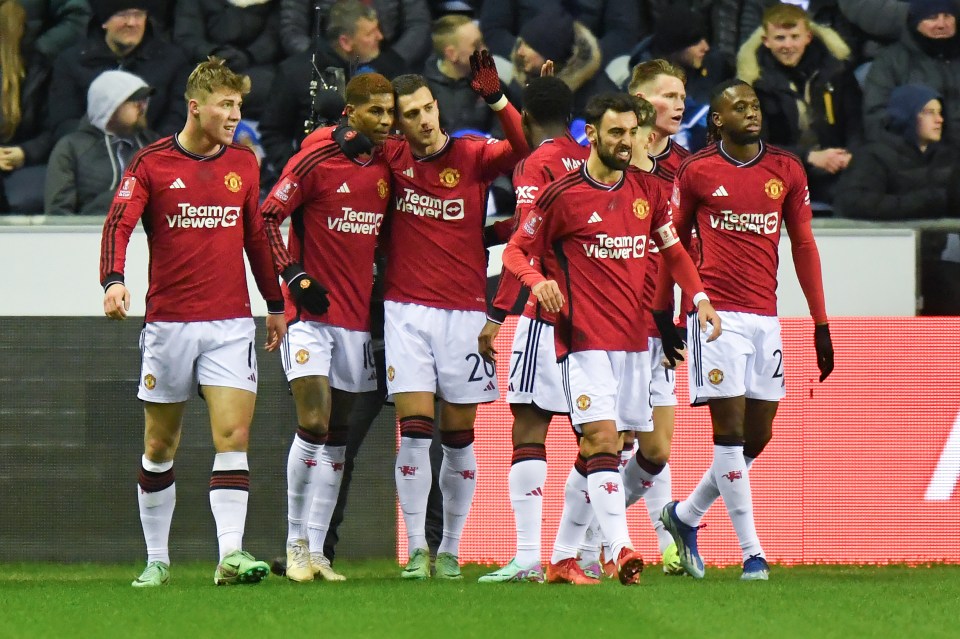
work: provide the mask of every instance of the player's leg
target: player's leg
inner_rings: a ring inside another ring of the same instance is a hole
[[[542,581],[541,548],[543,491],[547,473],[545,446],[546,437],[552,414],[533,404],[513,404],[509,405],[514,419],[512,429],[513,451],[508,479],[509,494],[514,515],[517,544],[515,556],[506,566],[480,578],[480,583],[492,583],[530,581]]]
[[[145,421],[144,452],[138,477],[138,503],[142,527],[147,550],[147,565],[142,574],[131,584],[135,587],[149,587],[165,585],[169,582],[169,533],[176,500],[176,491],[173,462],[180,440],[184,403],[161,404],[144,402]]]
[[[598,519],[594,517],[586,531],[578,552],[578,563],[588,576],[599,578],[605,575],[610,578],[615,578],[617,574],[616,562],[611,550],[609,542],[604,536]],[[630,491],[624,476],[624,472],[628,463],[632,459],[636,445],[636,434],[632,431],[619,431],[620,442],[618,455],[621,476],[624,481],[625,496],[629,495]]]

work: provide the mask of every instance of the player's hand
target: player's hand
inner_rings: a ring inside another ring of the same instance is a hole
[[[834,352],[828,324],[820,324],[815,326],[815,346],[818,368],[821,374],[819,380],[822,383],[831,374],[834,369]]]
[[[701,332],[707,332],[711,324],[713,329],[706,341],[711,342],[717,339],[722,333],[721,319],[709,301],[705,300],[701,300],[697,307],[698,319]]]
[[[488,362],[496,364],[496,351],[493,346],[494,342],[500,330],[500,324],[487,320],[478,337],[478,351],[482,358]]]
[[[299,308],[302,308],[314,315],[322,315],[329,309],[328,291],[317,281],[303,270],[301,265],[295,263],[285,268],[282,275],[288,286],[291,294]]]
[[[651,311],[658,330],[661,336],[661,341],[664,354],[664,359],[667,363],[667,368],[672,368],[676,367],[678,361],[684,361],[685,345],[678,331],[673,322],[672,312],[669,310]]]
[[[118,320],[125,320],[130,307],[130,293],[123,283],[117,283],[112,285],[105,291],[103,306],[105,315],[111,319]]]
[[[493,59],[488,50],[475,50],[469,59],[471,68],[471,78],[470,85],[472,90],[484,99],[487,104],[492,105],[497,103],[503,96],[500,79]]]
[[[374,147],[373,143],[367,136],[348,125],[340,125],[334,129],[332,136],[341,149],[349,158],[354,159],[362,155],[366,155],[371,153]]]
[[[564,301],[563,296],[556,281],[554,280],[546,280],[533,286],[531,292],[547,312],[554,313],[559,312],[563,305]]]
[[[287,331],[287,327],[284,315],[281,313],[276,314],[268,314],[266,318],[267,339],[264,345],[265,350],[269,352],[275,351],[279,348],[282,339]]]
[[[544,64],[541,67],[540,73],[540,77],[550,77],[554,76],[554,64],[552,60],[546,60]]]

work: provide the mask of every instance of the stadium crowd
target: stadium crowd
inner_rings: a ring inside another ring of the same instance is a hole
[[[949,218],[960,204],[957,5],[950,0],[828,0],[781,4],[765,0],[432,2],[425,0],[204,0],[160,3],[149,0],[0,0],[1,205],[5,213],[106,214],[101,271],[106,315],[123,320],[131,300],[122,277],[126,242],[140,217],[150,222],[152,262],[140,392],[146,411],[145,449],[138,482],[149,564],[134,586],[160,586],[169,580],[168,534],[175,501],[173,465],[184,403],[194,382],[204,389],[217,451],[209,488],[220,544],[217,584],[257,582],[269,568],[241,549],[249,476],[245,448],[256,389],[256,360],[233,248],[245,249],[269,309],[267,350],[280,350],[300,419],[287,464],[289,527],[283,572],[293,581],[343,580],[332,567],[338,500],[344,500],[352,413],[391,394],[401,429],[395,481],[410,543],[406,579],[459,578],[458,544],[476,484],[473,427],[477,405],[498,398],[492,337],[505,309],[487,309],[485,247],[505,242],[504,275],[525,285],[535,310],[519,351],[556,369],[554,381],[535,381],[536,364],[513,363],[508,399],[514,411],[516,483],[538,489],[545,417],[567,412],[581,445],[568,481],[563,518],[546,572],[528,542],[537,507],[510,479],[518,534],[518,557],[484,580],[595,583],[604,573],[635,584],[644,566],[626,531],[625,507],[643,498],[659,536],[664,570],[704,577],[695,537],[705,510],[721,495],[744,550],[743,579],[767,579],[770,572],[754,528],[748,470],[767,444],[783,387],[782,352],[776,315],[776,249],[783,221],[814,323],[817,361],[823,382],[834,367],[817,251],[809,223],[814,214],[886,221]],[[690,498],[670,502],[668,463],[672,412],[670,379],[691,342],[691,398],[710,407],[715,459]],[[951,313],[959,285],[960,241],[949,235],[924,248],[925,272],[941,280],[941,311]],[[170,193],[221,168],[232,205],[182,208]],[[210,287],[218,272],[230,286],[227,304],[178,304],[178,297]],[[210,245],[173,241],[177,228],[219,228],[221,212],[224,231]],[[382,317],[370,316],[378,250],[386,263]],[[675,328],[671,306],[674,279],[683,288],[687,328]],[[753,287],[737,289],[736,262],[749,253]],[[544,409],[537,384],[567,401],[565,410]],[[483,228],[489,202],[514,219]],[[194,371],[182,368],[181,343],[199,358]],[[647,313],[650,338],[635,334],[635,319]],[[733,251],[724,230],[752,238]],[[668,382],[657,405],[651,381],[658,375]],[[350,229],[351,240],[324,235],[324,229]],[[153,216],[172,207],[167,226],[152,224]],[[224,257],[202,274],[194,262]],[[716,199],[727,197],[738,212],[717,209]],[[598,231],[596,246],[582,242],[588,228]],[[571,146],[548,159],[559,138]],[[389,239],[377,242],[381,222],[389,226]],[[458,222],[442,231],[425,220]],[[182,282],[159,281],[185,268]],[[633,219],[610,214],[632,205]],[[286,241],[278,225],[292,217]],[[271,266],[284,281],[283,302]],[[584,549],[584,537],[605,539]]]

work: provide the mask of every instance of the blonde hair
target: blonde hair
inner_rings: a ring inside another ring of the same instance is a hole
[[[628,86],[628,92],[633,95],[640,93],[643,86],[654,81],[658,76],[663,75],[671,76],[677,78],[685,85],[686,81],[686,75],[682,68],[671,63],[664,59],[654,59],[639,63],[633,68],[632,77]]]
[[[790,4],[775,4],[766,9],[763,14],[761,23],[765,31],[769,26],[778,27],[787,29],[795,27],[803,23],[809,31],[811,27],[811,22],[808,13],[802,8],[798,6]]]
[[[447,46],[454,44],[455,40],[454,37],[457,30],[462,26],[472,21],[471,17],[461,14],[450,14],[441,17],[433,22],[431,35],[434,51],[441,59]]]
[[[0,0],[0,73],[2,73],[2,86],[0,86],[0,113],[2,117],[0,124],[0,140],[6,142],[13,137],[22,119],[20,89],[25,73],[20,47],[26,20],[26,12],[19,2],[12,0]]]
[[[224,89],[245,95],[250,92],[251,82],[248,76],[235,73],[227,67],[224,59],[214,56],[209,56],[207,60],[197,65],[188,78],[185,93],[185,98],[188,102],[193,99],[200,101],[215,92]]]

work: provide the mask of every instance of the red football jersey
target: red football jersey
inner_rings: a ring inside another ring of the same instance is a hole
[[[546,188],[509,243],[533,258],[555,250],[558,271],[554,272],[550,262],[544,264],[549,278],[556,280],[565,297],[555,330],[557,355],[561,358],[570,352],[592,350],[641,352],[647,350],[647,333],[643,324],[643,287],[650,236],[661,250],[679,242],[670,217],[669,191],[664,180],[640,171],[629,171],[614,185],[601,184],[589,176],[584,165]]]
[[[317,321],[357,331],[370,331],[370,299],[372,291],[374,255],[379,231],[389,203],[390,170],[380,153],[375,153],[364,162],[349,159],[334,141],[328,140],[299,152],[287,163],[283,174],[262,205],[261,209],[278,273],[295,261],[328,290],[330,306],[324,316],[314,316],[302,309],[298,318]],[[287,321],[298,319],[296,306],[284,284]],[[279,226],[282,221],[293,214],[285,247]]]
[[[589,155],[590,149],[579,144],[569,134],[560,138],[546,140],[529,156],[517,164],[512,177],[517,200],[512,226],[515,231],[543,189],[549,184],[571,171],[578,169]],[[491,311],[492,319],[502,322],[522,294],[525,300],[523,315],[528,318],[553,323],[555,319],[554,315],[540,309],[536,300],[514,275],[504,267],[500,277],[498,287]]]
[[[280,311],[282,296],[258,208],[259,190],[259,168],[254,154],[245,146],[229,145],[213,156],[198,156],[186,151],[172,135],[142,149],[129,164],[117,190],[103,229],[101,249],[100,275],[102,284],[123,280],[127,244],[138,220],[142,220],[150,248],[149,285],[146,297],[146,321],[209,321],[252,316],[243,254],[245,250],[260,292],[273,310]]]
[[[657,285],[657,279],[662,260],[654,239],[651,237],[648,245],[647,264],[643,290],[644,322],[650,337],[659,337],[660,334],[651,314],[654,296]],[[672,189],[673,176],[664,164],[660,164],[654,158],[654,165],[649,174],[662,181],[661,187],[667,190],[668,196]],[[640,174],[645,172],[632,167],[628,170],[632,173]],[[670,150],[668,145],[668,151],[657,157],[663,157]],[[684,148],[677,145],[672,145],[677,148]]]
[[[792,228],[809,227],[812,216],[806,175],[800,160],[794,155],[762,142],[757,157],[744,164],[724,153],[721,142],[704,149],[685,161],[677,175],[673,196],[675,223],[683,241],[687,243],[691,228],[696,228],[700,241],[701,253],[698,269],[706,291],[715,309],[773,316],[777,314],[777,277],[781,228],[784,223]]]
[[[656,156],[649,156],[654,162],[654,168],[652,172],[672,181],[675,177],[683,161],[691,155],[690,151],[670,138],[664,151]]]
[[[404,139],[392,136],[385,145],[385,156],[391,168],[394,182],[393,201],[386,254],[385,300],[451,310],[486,311],[486,253],[483,241],[487,191],[492,181],[501,174],[512,170],[520,158],[508,141],[472,136],[458,138],[449,137],[443,147],[429,156],[415,157]]]

